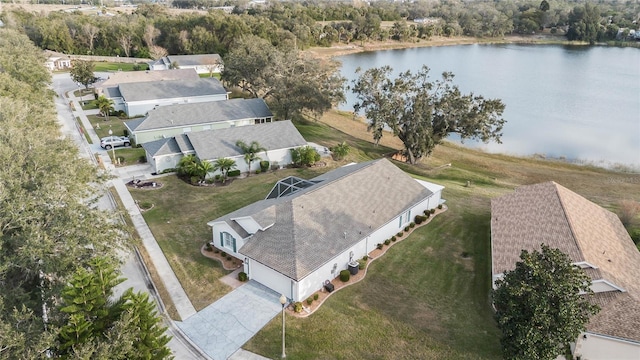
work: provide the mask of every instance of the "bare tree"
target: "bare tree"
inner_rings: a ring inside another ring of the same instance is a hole
[[[153,45],[149,47],[149,54],[152,59],[156,60],[168,55],[168,51],[164,48],[160,46],[156,45]]]
[[[155,41],[160,34],[162,34],[160,30],[155,28],[152,24],[148,24],[145,28],[145,31],[143,36],[143,40],[149,49],[150,49],[155,45]]]
[[[90,52],[93,53],[94,46],[95,40],[99,32],[99,28],[93,24],[87,23],[82,26],[82,30],[85,37],[85,41],[89,47]]]
[[[119,43],[122,47],[124,52],[125,52],[126,57],[130,57],[132,42],[133,44],[133,37],[130,33],[126,33],[121,35],[118,39]]]

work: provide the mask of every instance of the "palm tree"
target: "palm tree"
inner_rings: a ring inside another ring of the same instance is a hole
[[[223,183],[225,183],[227,178],[228,173],[231,169],[236,168],[236,161],[232,159],[228,158],[218,158],[213,165],[213,169],[214,171],[219,170],[221,171],[223,180]]]
[[[100,111],[105,117],[105,121],[107,121],[109,116],[109,113],[114,110],[113,102],[112,100],[107,98],[103,95],[100,95],[95,101],[96,106],[97,106]]]
[[[244,154],[244,159],[248,166],[248,175],[250,175],[251,165],[253,161],[262,159],[256,154],[267,150],[261,146],[257,141],[253,141],[248,145],[239,139],[236,143],[236,146],[242,150]]]
[[[176,167],[179,175],[185,175],[190,177],[196,175],[196,171],[198,160],[196,156],[191,154],[182,158],[179,162]]]
[[[348,154],[350,150],[350,146],[343,141],[342,143],[338,144],[330,149],[332,151],[334,159],[337,160],[341,160]]]
[[[196,171],[197,169],[197,177],[198,175],[203,182],[205,180],[208,173],[214,171],[214,165],[210,162],[205,160],[205,161],[198,159],[197,164]]]

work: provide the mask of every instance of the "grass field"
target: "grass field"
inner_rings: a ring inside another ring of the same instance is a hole
[[[622,199],[640,200],[640,174],[613,172],[598,168],[534,159],[488,154],[446,143],[436,148],[432,156],[413,166],[395,162],[400,167],[413,175],[444,185],[443,197],[447,200],[448,210],[392,248],[381,258],[373,262],[365,279],[332,295],[313,315],[304,319],[288,318],[287,353],[293,359],[361,359],[500,359],[499,335],[493,321],[489,300],[490,278],[490,198],[511,192],[518,185],[553,180],[614,211]],[[386,135],[378,146],[372,144],[364,123],[353,119],[350,114],[331,111],[318,122],[310,121],[296,122],[297,127],[306,139],[328,147],[345,140],[353,150],[341,164],[329,160],[326,167],[306,170],[289,169],[240,179],[225,187],[191,187],[172,175],[159,180],[166,185],[158,191],[131,190],[135,200],[155,203],[154,208],[143,214],[195,307],[200,310],[230,290],[217,279],[227,273],[218,264],[200,255],[200,246],[212,237],[207,222],[233,210],[263,198],[278,179],[293,174],[306,178],[349,161],[363,161],[394,152],[402,146],[397,139]],[[245,345],[246,349],[271,358],[280,356],[280,319],[277,317]]]
[[[136,64],[132,63],[121,63],[99,62],[94,62],[94,72],[104,72],[127,71],[140,71],[148,69],[148,64],[144,63],[140,63]]]

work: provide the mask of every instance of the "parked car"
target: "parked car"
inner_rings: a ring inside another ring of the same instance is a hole
[[[103,148],[108,150],[112,148],[113,147],[124,146],[128,146],[130,145],[130,141],[128,137],[122,136],[109,136],[101,138],[100,145]]]

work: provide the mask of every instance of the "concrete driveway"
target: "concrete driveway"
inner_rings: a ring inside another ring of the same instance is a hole
[[[254,281],[250,281],[239,287],[183,322],[175,322],[189,339],[214,360],[226,360],[272,319],[281,312],[282,307],[279,301],[279,294]]]

